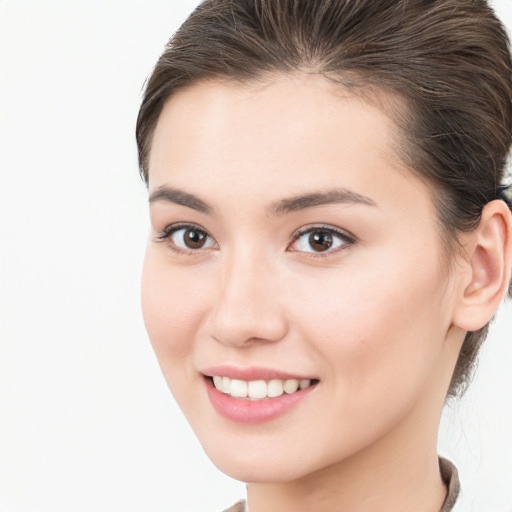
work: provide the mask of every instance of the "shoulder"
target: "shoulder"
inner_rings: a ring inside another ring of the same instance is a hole
[[[457,500],[460,491],[460,487],[457,469],[449,460],[439,457],[439,463],[441,475],[447,488],[447,497],[440,512],[451,512]]]
[[[224,511],[225,512],[247,512],[246,504],[245,500],[241,500],[229,508]]]

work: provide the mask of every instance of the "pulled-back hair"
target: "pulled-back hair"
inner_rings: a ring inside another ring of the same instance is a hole
[[[451,251],[457,247],[458,234],[472,231],[478,225],[484,205],[502,195],[500,187],[504,184],[507,155],[512,141],[512,69],[508,38],[504,28],[485,0],[205,0],[194,11],[169,42],[147,81],[136,127],[140,172],[147,184],[149,156],[154,129],[166,100],[178,90],[206,80],[216,79],[251,82],[276,74],[303,72],[318,74],[371,100],[379,92],[398,99],[406,108],[389,108],[401,140],[398,155],[410,169],[430,186],[438,213],[440,229],[446,248]],[[478,351],[487,333],[488,325],[479,330],[467,333],[450,386],[449,395],[462,394],[469,381]]]

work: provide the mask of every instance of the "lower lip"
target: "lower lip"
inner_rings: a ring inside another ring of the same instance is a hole
[[[254,401],[231,397],[217,390],[209,378],[206,379],[207,392],[214,409],[222,416],[234,422],[248,424],[254,424],[266,422],[274,419],[282,415],[303,400],[316,386],[315,384],[291,394],[284,394],[278,397],[268,398],[262,400]]]

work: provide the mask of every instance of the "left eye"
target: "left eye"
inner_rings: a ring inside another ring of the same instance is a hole
[[[348,236],[332,229],[324,228],[313,228],[303,232],[298,233],[293,237],[294,241],[290,248],[294,251],[310,253],[322,253],[331,252],[352,242]]]
[[[194,226],[175,226],[165,231],[163,235],[159,236],[160,240],[168,240],[177,250],[194,251],[215,247],[215,242],[211,236],[206,231]]]

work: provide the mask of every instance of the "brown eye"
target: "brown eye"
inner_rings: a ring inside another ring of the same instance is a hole
[[[183,241],[186,247],[190,249],[201,249],[205,244],[207,240],[207,236],[206,233],[197,229],[188,229],[184,230],[183,237]]]
[[[301,230],[292,237],[294,241],[288,249],[295,252],[300,252],[313,254],[326,253],[333,253],[338,250],[353,245],[356,241],[346,233],[335,228],[313,227]]]
[[[160,240],[168,240],[176,250],[191,251],[197,251],[210,248],[215,248],[216,244],[212,237],[205,231],[196,226],[181,226],[171,226],[160,236]]]
[[[330,249],[333,244],[333,238],[332,234],[326,231],[317,231],[309,234],[309,238],[308,241],[310,246],[314,251],[318,252],[322,252]]]

